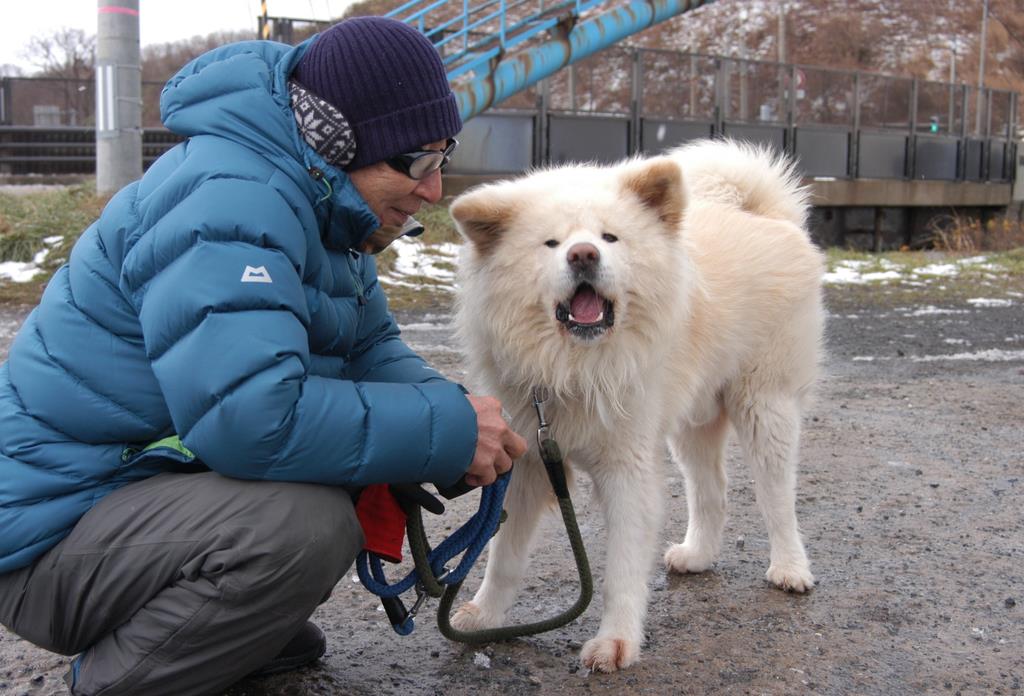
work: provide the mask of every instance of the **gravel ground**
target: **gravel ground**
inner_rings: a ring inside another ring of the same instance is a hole
[[[764,527],[754,505],[752,482],[730,449],[730,515],[722,557],[711,572],[683,577],[654,572],[646,645],[639,665],[613,675],[588,674],[577,667],[577,652],[600,622],[600,596],[574,624],[539,637],[469,648],[443,639],[427,613],[411,637],[392,633],[376,601],[349,577],[314,616],[329,638],[328,653],[316,667],[235,685],[227,696],[280,696],[296,694],[795,694],[1020,694],[1024,677],[1024,468],[1021,455],[1024,379],[1024,287],[1011,288],[1009,307],[950,301],[932,302],[924,293],[901,304],[877,290],[830,287],[829,357],[817,404],[807,415],[802,446],[798,509],[818,587],[805,597],[782,593],[763,581],[768,553]],[[551,520],[534,560],[534,575],[519,604],[519,621],[557,612],[575,600],[576,577],[561,529]],[[63,694],[60,678],[69,659],[48,654],[0,630],[0,694]],[[452,346],[448,315],[444,311],[401,315],[407,339],[451,376],[461,378],[461,363]],[[573,494],[599,584],[604,540],[598,512],[585,485]],[[673,469],[666,494],[672,497],[664,543],[682,538],[686,517],[682,480]],[[0,310],[0,356],[24,313]],[[476,496],[464,496],[439,523],[452,525],[470,513]]]

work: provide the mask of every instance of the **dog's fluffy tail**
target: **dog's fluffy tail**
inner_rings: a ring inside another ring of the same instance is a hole
[[[671,154],[682,168],[689,201],[706,200],[733,206],[753,214],[791,222],[804,230],[810,195],[810,191],[803,186],[791,160],[765,147],[727,140],[702,140],[674,149]]]

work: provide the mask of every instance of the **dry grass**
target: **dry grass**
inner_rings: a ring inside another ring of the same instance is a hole
[[[40,268],[40,272],[32,281],[21,283],[0,281],[0,304],[32,305],[37,303],[44,287],[53,273],[66,259],[82,231],[98,217],[108,198],[96,195],[94,181],[60,189],[16,195],[0,191],[0,261],[28,262],[46,246],[43,239],[57,236],[61,240],[51,245],[49,253]]]
[[[990,219],[983,224],[978,218],[969,217],[953,214],[937,216],[928,223],[928,228],[932,235],[932,245],[938,250],[959,253],[973,253],[983,251],[1007,251],[1024,247],[1024,222],[1003,217]]]

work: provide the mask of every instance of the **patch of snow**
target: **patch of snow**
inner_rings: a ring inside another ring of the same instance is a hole
[[[398,254],[392,273],[399,276],[419,276],[444,281],[452,281],[455,275],[453,270],[438,266],[437,262],[444,262],[439,256],[453,257],[457,254],[458,246],[453,244],[446,244],[431,246],[428,254],[426,245],[414,239],[402,237],[393,242],[391,248]]]
[[[1007,351],[999,349],[990,349],[971,353],[962,353],[946,355],[912,356],[912,361],[917,362],[954,361],[973,361],[996,362],[1024,361],[1024,350],[1011,351]]]
[[[63,240],[63,236],[51,236],[43,239],[45,247],[35,254],[31,262],[20,262],[10,261],[0,263],[0,279],[4,278],[18,283],[29,282],[40,272],[40,265],[45,261],[53,246]]]
[[[860,272],[855,269],[842,266],[838,266],[834,271],[826,273],[823,277],[824,283],[862,283],[863,281]]]
[[[967,314],[970,310],[964,310],[940,308],[928,305],[911,310],[908,309],[903,311],[903,316],[913,317],[917,316],[940,315]]]
[[[985,298],[973,298],[965,300],[967,303],[976,307],[1008,307],[1013,305],[1013,301],[1007,299]]]
[[[380,276],[379,281],[389,286],[411,288],[417,290],[438,290],[454,292],[454,286],[443,284],[435,284],[415,283],[396,279],[389,276]]]
[[[897,265],[884,259],[879,264],[885,270],[865,273],[862,269],[868,266],[869,262],[861,260],[844,260],[839,262],[834,270],[824,275],[824,283],[865,283],[880,280],[899,279],[901,275],[896,269]]]
[[[436,344],[421,344],[414,341],[408,341],[409,346],[415,351],[419,353],[460,353],[462,352],[458,349],[448,345]]]
[[[912,271],[912,275],[943,276],[954,276],[965,267],[969,266],[997,272],[1004,270],[997,265],[989,263],[989,258],[986,256],[976,256],[945,263],[937,263],[915,269]]]
[[[421,322],[417,323],[403,324],[401,327],[403,331],[420,331],[443,330],[447,330],[451,328],[451,322],[443,323]]]
[[[869,282],[881,280],[885,280],[898,279],[902,277],[900,272],[896,271],[883,271],[877,272],[866,273],[861,276],[864,282]]]
[[[950,263],[944,264],[933,264],[915,269],[912,272],[913,275],[950,276],[955,275],[960,269],[956,264]]]

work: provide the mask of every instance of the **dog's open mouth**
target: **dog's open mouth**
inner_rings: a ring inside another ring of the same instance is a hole
[[[579,338],[587,340],[597,338],[614,325],[614,303],[601,295],[588,283],[581,283],[576,289],[572,297],[558,304],[555,311],[556,318],[570,333]]]

